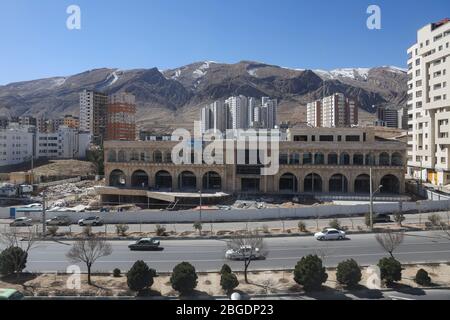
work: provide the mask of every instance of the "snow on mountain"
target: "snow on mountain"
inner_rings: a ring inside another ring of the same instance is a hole
[[[210,67],[210,64],[215,63],[211,61],[205,61],[199,68],[193,71],[194,78],[198,78],[202,77],[206,75],[207,71]]]
[[[349,78],[355,80],[367,80],[369,71],[370,71],[370,68],[341,68],[329,71],[328,71],[317,69],[319,70],[313,70],[316,74],[325,79],[334,80],[334,79],[345,78]]]

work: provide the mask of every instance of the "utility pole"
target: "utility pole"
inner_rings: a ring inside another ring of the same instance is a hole
[[[202,191],[200,188],[199,193],[199,197],[200,195],[199,202],[199,207],[200,223],[200,227],[202,228]],[[202,236],[202,230],[201,228],[200,231],[200,236]]]
[[[46,195],[44,191],[42,198],[42,219],[43,233],[43,237],[47,236],[46,235]]]
[[[373,191],[372,174],[372,168],[371,166],[369,170],[370,182],[370,206],[369,210],[370,222],[370,230],[373,231]]]

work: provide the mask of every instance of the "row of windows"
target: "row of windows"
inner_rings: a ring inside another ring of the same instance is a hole
[[[341,142],[343,141],[348,142],[360,142],[361,140],[361,136],[359,135],[347,135],[343,137],[342,135],[332,136],[334,135],[322,135],[318,136],[318,141],[323,142],[336,142],[334,141]],[[294,136],[294,141],[297,142],[306,142],[310,141],[315,142],[317,138],[316,137],[315,135],[310,136],[306,135],[298,135]],[[364,141],[366,141],[366,135],[364,132],[362,139]]]

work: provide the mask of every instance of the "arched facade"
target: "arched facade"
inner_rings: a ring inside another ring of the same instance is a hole
[[[298,191],[298,182],[297,178],[294,174],[290,173],[285,173],[280,177],[279,182],[279,191],[282,192],[293,193],[297,193]]]

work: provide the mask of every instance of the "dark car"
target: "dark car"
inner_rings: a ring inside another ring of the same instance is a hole
[[[143,238],[141,239],[136,241],[132,243],[128,246],[131,251],[146,251],[159,250],[160,241],[154,238]]]
[[[388,214],[374,214],[373,219],[373,223],[386,223],[393,222]]]

